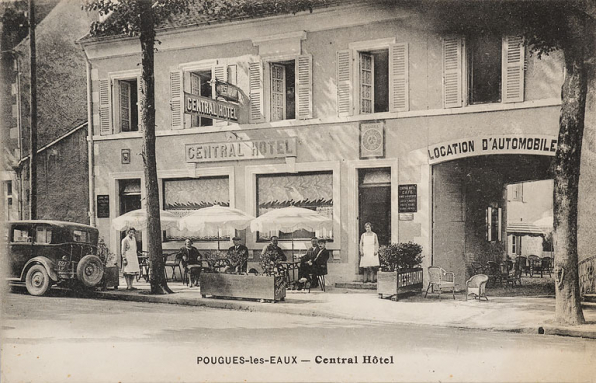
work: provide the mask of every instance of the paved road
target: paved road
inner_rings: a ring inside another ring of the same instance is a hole
[[[416,326],[398,326],[384,324],[276,314],[233,311],[171,305],[82,299],[55,290],[50,297],[38,298],[21,293],[9,293],[3,300],[2,382],[133,382],[238,381],[535,381],[547,382],[596,381],[596,341],[561,337],[487,332]],[[245,364],[197,364],[197,357],[245,357]],[[351,358],[354,362],[356,356],[358,364],[333,364],[315,363],[323,358]],[[391,364],[364,364],[364,356],[380,356]]]

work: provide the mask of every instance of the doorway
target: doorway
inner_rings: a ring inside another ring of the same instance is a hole
[[[380,246],[389,245],[391,241],[391,168],[369,168],[359,170],[358,175],[359,180],[358,184],[359,222],[359,237],[365,231],[364,224],[370,222],[373,230],[377,235]]]

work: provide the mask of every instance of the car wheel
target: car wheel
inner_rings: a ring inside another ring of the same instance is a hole
[[[28,271],[26,275],[26,286],[27,290],[31,295],[36,296],[43,296],[48,291],[51,286],[51,281],[49,276],[44,266],[38,264],[32,266]]]
[[[104,267],[100,258],[94,255],[86,255],[78,263],[76,272],[77,278],[80,281],[87,287],[93,287],[99,284],[103,277],[104,271]]]

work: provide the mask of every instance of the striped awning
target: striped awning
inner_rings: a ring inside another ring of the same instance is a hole
[[[531,223],[518,222],[514,223],[509,223],[507,226],[507,234],[523,235],[538,236],[543,236],[546,234],[544,229],[537,226]]]

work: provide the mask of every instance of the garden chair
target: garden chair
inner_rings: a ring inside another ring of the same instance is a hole
[[[528,275],[530,270],[529,266],[527,262],[527,258],[524,256],[518,256],[515,258],[515,262],[520,265],[522,271],[525,272],[526,277]]]
[[[503,275],[499,264],[493,261],[488,261],[487,264],[487,269],[489,280],[493,282],[493,287],[497,282],[501,284],[503,280]]]
[[[552,277],[551,272],[552,274],[553,264],[553,259],[549,257],[543,257],[541,260],[542,267],[541,268],[543,273],[548,273],[549,277]]]
[[[536,255],[529,255],[528,258],[530,276],[533,277],[534,273],[540,273],[542,278],[542,273],[541,262],[540,258]]]
[[[478,274],[471,277],[466,283],[466,300],[468,300],[468,295],[474,294],[474,299],[484,297],[488,302],[488,298],[486,295],[486,285],[489,279],[488,275],[482,274]]]
[[[512,273],[507,273],[505,281],[506,285],[507,286],[510,282],[513,288],[517,282],[521,287],[521,276],[523,268],[523,265],[518,262],[514,262],[513,269]]]
[[[169,266],[172,270],[172,281],[176,280],[176,268],[180,276],[181,281],[183,282],[183,272],[181,262],[181,255],[178,251],[171,253],[164,253],[164,262],[165,266],[164,268],[164,273],[166,273],[166,281],[167,279],[167,274],[165,270]]]
[[[436,287],[439,294],[439,300],[441,296],[442,289],[451,289],[454,300],[455,298],[455,290],[454,273],[445,271],[443,268],[436,266],[430,266],[428,269],[429,278],[429,282],[428,286],[426,290],[425,299],[427,295],[430,288],[433,294]]]

